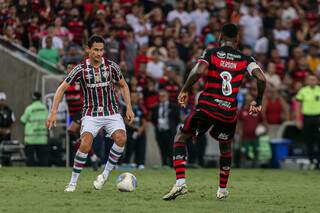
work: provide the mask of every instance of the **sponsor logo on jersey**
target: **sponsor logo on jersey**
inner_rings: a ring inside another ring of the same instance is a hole
[[[109,85],[111,83],[107,82],[103,82],[103,83],[89,84],[87,84],[87,87],[90,88],[101,87],[105,87]]]
[[[228,139],[229,135],[224,133],[220,133],[218,137],[219,139],[226,140]]]
[[[236,55],[231,53],[227,53],[227,54],[226,58],[230,60],[234,60],[236,57],[236,59],[240,59],[241,57],[241,55]]]
[[[236,69],[237,65],[236,63],[225,61],[222,60],[220,63],[220,66],[232,69]]]
[[[222,106],[227,108],[231,108],[231,102],[226,101],[219,99],[218,100],[217,98],[213,100],[217,103],[218,103],[219,106]]]
[[[227,58],[226,57],[226,53],[221,51],[217,52],[217,57],[223,59]]]

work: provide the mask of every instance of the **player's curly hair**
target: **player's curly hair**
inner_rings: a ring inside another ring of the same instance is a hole
[[[237,25],[236,25],[232,23],[227,23],[225,24],[224,24],[221,30],[221,32],[223,35],[224,36],[230,38],[236,38],[238,34],[238,29]]]

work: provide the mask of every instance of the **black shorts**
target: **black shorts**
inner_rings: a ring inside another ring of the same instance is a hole
[[[72,116],[72,121],[80,125],[81,125],[82,114],[79,110],[79,112],[77,112],[73,115],[75,116]]]
[[[234,136],[237,122],[237,118],[234,122],[230,123],[224,122],[214,118],[210,117],[206,114],[198,109],[195,109],[191,111],[191,112],[187,117],[183,125],[180,129],[183,133],[190,134],[194,136],[198,137],[204,134],[211,128],[210,132],[209,132],[212,137],[217,140],[221,141],[226,141],[232,139]]]

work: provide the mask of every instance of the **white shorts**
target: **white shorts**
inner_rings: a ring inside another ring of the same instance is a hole
[[[82,118],[81,129],[81,136],[84,132],[88,132],[91,133],[95,138],[101,128],[104,128],[109,136],[111,137],[113,133],[117,130],[121,129],[125,131],[126,131],[124,122],[122,116],[119,114],[113,114],[115,115],[105,116],[97,116],[99,117],[86,116]]]

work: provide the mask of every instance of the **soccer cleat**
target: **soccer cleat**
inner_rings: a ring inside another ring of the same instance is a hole
[[[227,198],[229,193],[227,189],[220,189],[220,187],[217,191],[216,198],[221,200],[222,199],[226,199]]]
[[[65,189],[64,192],[74,192],[76,188],[76,185],[74,184],[68,184]]]
[[[174,184],[170,192],[163,196],[163,200],[173,200],[177,197],[181,195],[183,195],[187,193],[188,192],[186,184],[180,185],[182,186],[176,186],[178,185]]]
[[[97,176],[97,178],[93,183],[95,189],[98,190],[102,189],[103,186],[107,180],[107,178],[106,178],[101,174]]]

